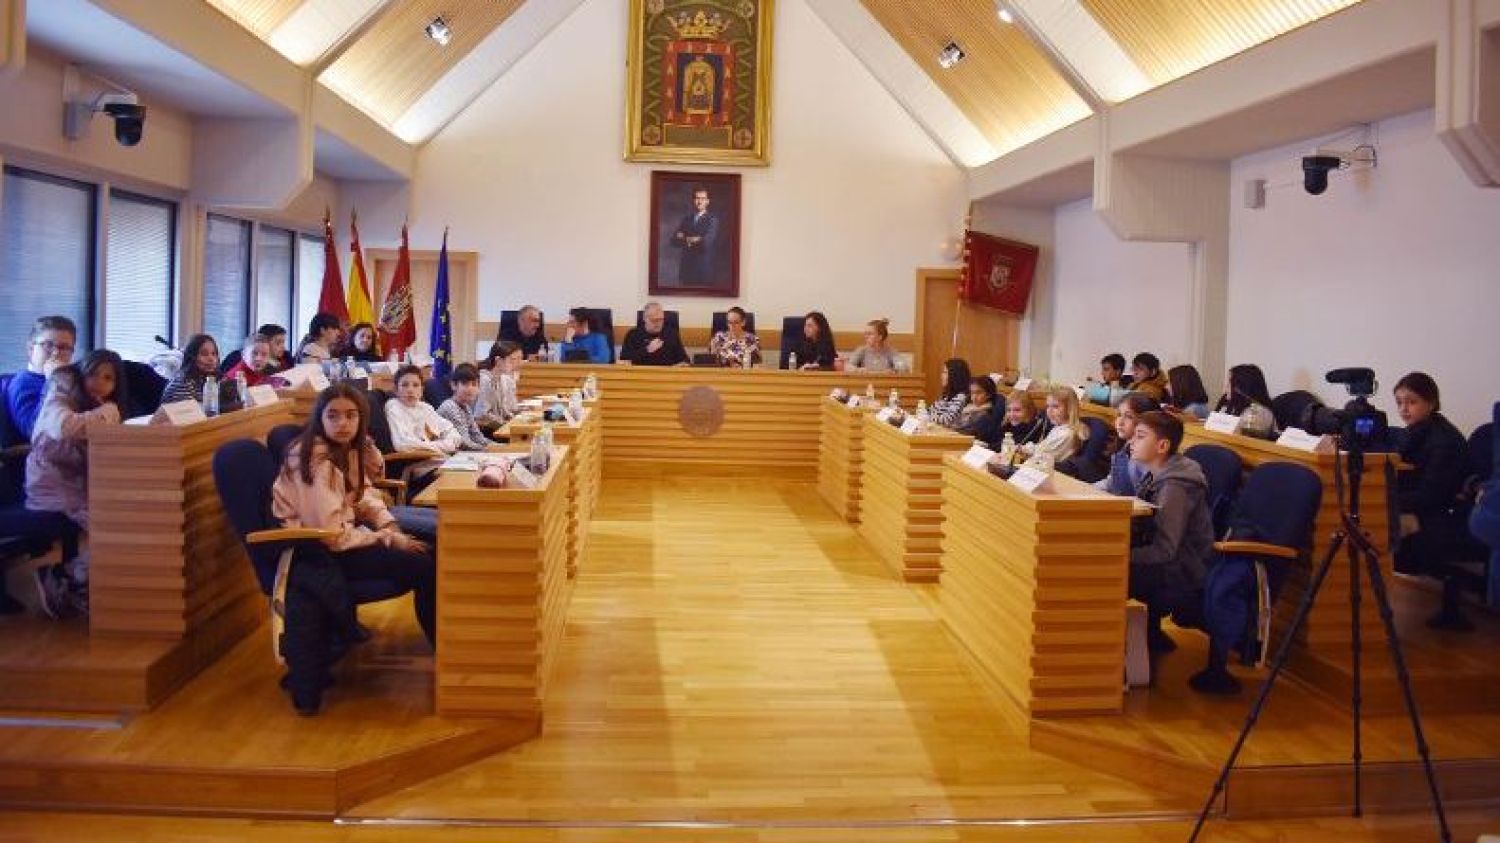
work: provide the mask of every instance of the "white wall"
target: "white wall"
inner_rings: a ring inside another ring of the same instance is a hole
[[[1231,178],[1235,196],[1246,179],[1265,178],[1271,185],[1265,209],[1251,210],[1238,203],[1231,211],[1228,362],[1255,362],[1264,367],[1272,393],[1298,388],[1312,389],[1330,403],[1348,400],[1342,388],[1323,383],[1323,372],[1339,366],[1366,365],[1375,368],[1381,384],[1378,405],[1393,412],[1390,388],[1408,370],[1425,370],[1440,383],[1445,413],[1466,432],[1489,417],[1492,403],[1500,397],[1500,333],[1494,320],[1500,301],[1500,191],[1474,188],[1434,135],[1432,113],[1423,111],[1378,123],[1379,167],[1370,173],[1335,174],[1325,195],[1310,197],[1301,188],[1300,156],[1310,153],[1317,140],[1252,155],[1233,161]]]
[[[610,306],[620,313],[632,313],[647,296],[647,222],[651,169],[684,170],[686,166],[632,164],[622,161],[626,8],[621,0],[589,0],[422,150],[412,188],[412,240],[416,248],[436,247],[444,225],[451,225],[450,247],[480,252],[480,310],[475,320],[498,320],[500,310],[531,301],[553,316],[574,305]],[[777,3],[769,168],[743,168],[740,300],[667,298],[686,323],[707,326],[708,314],[737,302],[767,321],[821,307],[837,328],[857,328],[872,316],[890,316],[895,330],[912,330],[916,267],[950,265],[966,202],[962,174],[801,0]]]
[[[1165,367],[1191,361],[1189,297],[1192,274],[1191,246],[1184,243],[1126,242],[1118,239],[1087,199],[1057,207],[1055,220],[1052,346],[1048,372],[1054,379],[1069,381],[1097,375],[1099,358],[1110,352],[1121,352],[1128,359],[1145,350],[1157,355]]]

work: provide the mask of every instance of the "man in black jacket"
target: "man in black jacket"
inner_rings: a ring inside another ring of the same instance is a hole
[[[665,313],[659,303],[651,302],[645,305],[642,316],[643,326],[634,328],[627,333],[621,349],[620,360],[636,365],[661,366],[689,365],[690,359],[677,333],[667,331],[665,325]]]

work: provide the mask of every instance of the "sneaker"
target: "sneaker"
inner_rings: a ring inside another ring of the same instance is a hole
[[[1221,667],[1208,667],[1191,676],[1187,684],[1195,691],[1204,694],[1222,696],[1231,696],[1239,694],[1241,690],[1241,683],[1226,670]]]
[[[38,593],[40,607],[49,618],[60,619],[71,617],[74,611],[74,603],[71,593],[71,588],[58,564],[39,566],[33,573]]]

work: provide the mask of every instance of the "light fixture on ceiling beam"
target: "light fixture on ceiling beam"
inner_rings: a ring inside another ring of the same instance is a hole
[[[440,15],[424,27],[424,31],[427,36],[441,46],[445,46],[449,44],[452,36],[451,29],[445,20]]]
[[[1014,14],[1007,5],[1001,4],[997,7],[997,13],[1000,20],[1006,24],[1013,24],[1015,20]]]
[[[954,67],[966,57],[966,53],[962,50],[956,42],[949,42],[941,51],[938,56],[938,62],[943,69],[951,69]]]

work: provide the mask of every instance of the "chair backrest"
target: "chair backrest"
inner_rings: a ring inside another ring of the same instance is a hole
[[[15,373],[0,373],[0,449],[7,448],[26,442],[10,415],[7,397],[10,384],[15,377]]]
[[[680,336],[680,327],[679,312],[676,310],[664,310],[664,325],[663,334]],[[636,328],[644,328],[644,310],[637,310]]]
[[[130,407],[125,408],[128,417],[146,416],[154,414],[160,406],[161,398],[167,382],[157,371],[147,364],[135,361],[124,361],[124,371]]]
[[[612,364],[616,362],[616,348],[613,330],[612,309],[606,308],[587,308],[591,321],[591,329],[602,333],[607,340],[609,351],[609,358],[608,362]]]
[[[1492,479],[1494,468],[1494,426],[1492,422],[1486,422],[1474,430],[1468,440],[1469,473],[1482,483]]]
[[[1110,426],[1098,418],[1084,417],[1082,421],[1088,431],[1088,436],[1079,450],[1059,463],[1057,468],[1062,472],[1085,482],[1097,482],[1108,475],[1109,462],[1106,456],[1106,450],[1114,434]]]
[[[395,451],[393,440],[385,410],[385,405],[391,398],[390,394],[382,390],[371,390],[366,394],[370,409],[369,432],[378,449],[383,455]]]
[[[713,313],[711,321],[711,333],[717,333],[727,330],[727,311],[717,311]],[[753,312],[745,312],[744,330],[750,333],[755,333],[755,316]]]
[[[252,439],[236,439],[219,446],[212,458],[212,470],[219,497],[227,520],[245,546],[262,591],[269,594],[273,584],[279,551],[272,545],[249,545],[244,539],[251,533],[280,526],[271,512],[271,491],[277,472],[276,462],[265,445]]]
[[[1208,483],[1208,502],[1212,515],[1216,535],[1222,537],[1228,527],[1231,513],[1243,478],[1243,464],[1238,454],[1229,448],[1210,444],[1198,444],[1187,449],[1183,455],[1199,464]]]
[[[784,369],[788,368],[789,358],[792,351],[802,339],[805,316],[791,316],[783,318],[780,342],[780,355],[779,368]],[[807,361],[799,361],[800,364]]]
[[[278,469],[283,462],[288,448],[303,432],[303,426],[296,424],[283,424],[271,429],[268,433],[266,440],[268,449],[272,455]]]
[[[498,333],[495,341],[499,341],[508,333],[513,335],[519,332],[518,321],[519,310],[502,310]]]
[[[25,465],[26,460],[23,455],[0,462],[0,505],[14,505],[24,502]],[[10,417],[7,396],[9,386],[14,377],[14,373],[0,373],[0,449],[10,448],[26,442]]]
[[[242,357],[242,349],[234,349],[222,358],[219,369],[221,375],[226,373],[241,361]]]
[[[430,378],[425,381],[423,389],[424,401],[436,408],[452,396],[453,391],[450,383],[443,379]]]
[[[1279,429],[1284,430],[1290,427],[1301,427],[1303,414],[1308,406],[1320,405],[1324,403],[1316,395],[1304,390],[1295,390],[1276,396],[1272,401],[1271,409]]]
[[[1321,503],[1322,483],[1316,473],[1304,466],[1286,462],[1266,462],[1251,471],[1236,501],[1230,523],[1232,537],[1300,548],[1310,547],[1315,519]]]

